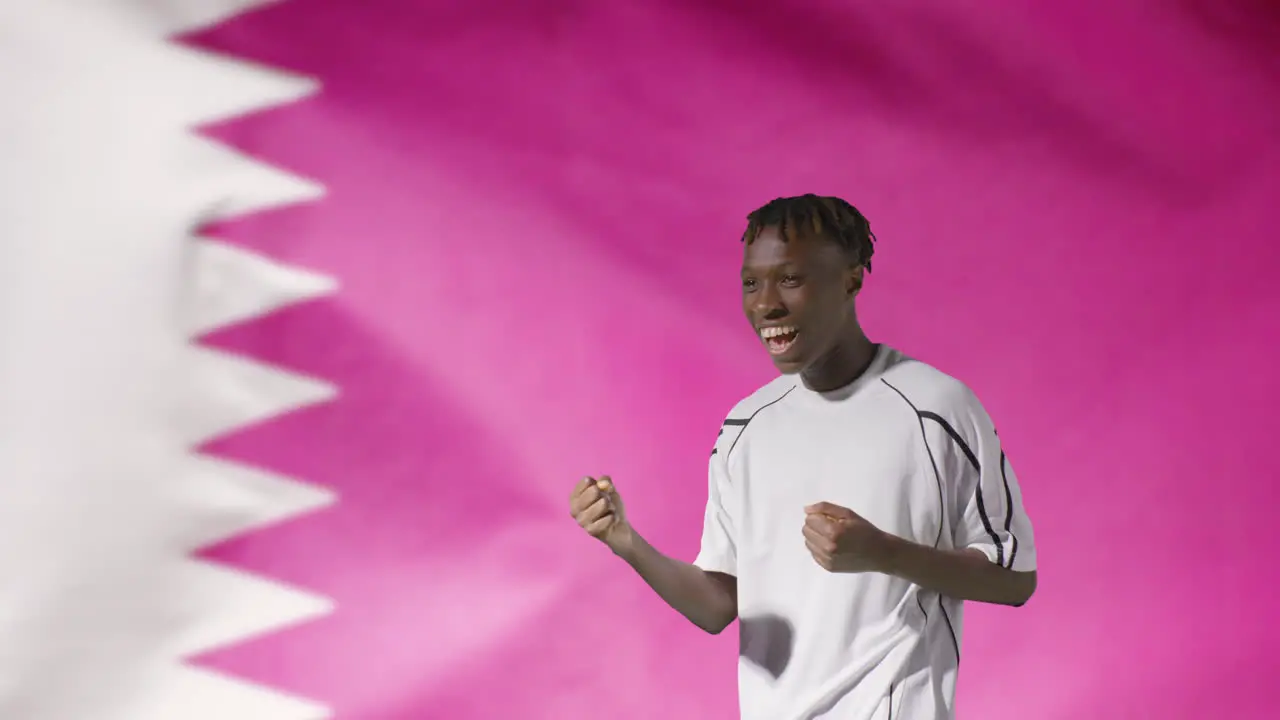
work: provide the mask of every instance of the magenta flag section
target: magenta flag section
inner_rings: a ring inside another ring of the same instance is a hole
[[[993,719],[1262,717],[1271,711],[1271,557],[1280,547],[1273,527],[1277,320],[1276,231],[1266,210],[1280,195],[1280,67],[1274,41],[1280,13],[1262,2],[1087,2],[1064,4],[699,1],[589,2],[287,0],[182,41],[320,79],[323,91],[299,103],[203,129],[211,137],[328,187],[324,200],[232,219],[210,230],[219,239],[339,278],[339,293],[207,336],[203,342],[336,383],[341,398],[214,441],[205,450],[330,487],[341,499],[326,511],[210,548],[206,556],[330,596],[338,607],[329,617],[200,657],[201,664],[316,699],[350,720],[735,718],[736,634],[708,638],[682,620],[568,519],[566,496],[582,474],[612,473],[636,525],[655,545],[688,560],[696,553],[709,449],[724,413],[772,372],[738,312],[739,237],[746,211],[780,194],[840,194],[865,211],[881,240],[860,308],[871,335],[965,379],[985,401],[1017,466],[1040,546],[1041,590],[1025,609],[970,607],[963,646],[959,717]]]

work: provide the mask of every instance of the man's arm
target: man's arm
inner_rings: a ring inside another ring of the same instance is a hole
[[[708,474],[708,497],[704,515],[703,531],[698,556],[692,564],[679,561],[664,555],[655,549],[628,525],[623,540],[613,551],[627,562],[664,601],[700,628],[717,635],[737,617],[736,551],[733,495],[727,466],[723,458],[721,445],[725,438],[723,431],[709,459]]]
[[[715,635],[722,631],[737,617],[736,553],[735,535],[728,470],[718,448],[710,455],[708,471],[708,498],[704,515],[703,533],[698,557],[692,565],[663,555],[630,528],[614,552],[627,561],[662,599],[700,628]]]
[[[570,495],[570,514],[585,531],[605,544],[614,553],[625,560],[662,599],[696,625],[709,633],[718,634],[735,619],[737,612],[736,579],[732,573],[733,559],[732,544],[719,535],[721,513],[714,495],[707,514],[712,523],[698,561],[702,567],[674,560],[657,551],[634,530],[627,519],[623,501],[611,478],[604,476],[598,479],[589,477],[579,482]]]
[[[956,599],[1015,606],[1021,606],[1028,601],[1036,589],[1037,580],[1036,571],[1024,572],[1013,571],[993,563],[983,551],[975,549],[951,550],[938,549],[909,541],[896,536],[886,535],[882,572],[902,578],[923,588]]]
[[[716,635],[724,630],[737,616],[736,578],[726,573],[708,572],[694,565],[670,558],[654,548],[632,529],[626,538],[614,551],[633,568],[644,581],[670,606],[706,632]]]
[[[1033,595],[1037,584],[1034,532],[1022,503],[1021,488],[988,415],[975,396],[965,388],[943,412],[919,413],[931,433],[939,461],[939,478],[952,505],[946,514],[953,519],[952,550],[927,546],[885,533],[851,510],[825,502],[806,508],[805,542],[819,565],[833,572],[879,572],[900,577],[922,587],[956,599],[1020,606]]]
[[[991,420],[977,398],[966,389],[949,414],[949,420],[937,414],[927,419],[941,428],[939,443],[946,443],[941,466],[945,481],[954,488],[957,502],[953,540],[955,551],[927,546],[889,535],[883,547],[883,571],[952,598],[1014,606],[1024,605],[1035,592],[1037,582],[1034,541],[1031,525],[1023,506],[1019,484]]]
[[[1031,524],[1023,506],[1020,486],[990,417],[975,395],[966,388],[943,413],[924,419],[944,431],[935,435],[946,448],[942,455],[941,469],[945,484],[953,490],[956,506],[952,550],[930,547],[891,536],[887,542],[883,560],[886,572],[942,594],[958,599],[1017,606],[1027,603],[1037,586],[1035,546]]]
[[[803,531],[806,545],[818,564],[830,572],[875,572],[897,576],[921,587],[952,598],[1017,606],[1025,603],[1036,589],[1035,571],[1017,572],[994,563],[983,550],[975,548],[948,550],[922,545],[885,532],[847,508],[824,502],[805,508],[807,515]]]

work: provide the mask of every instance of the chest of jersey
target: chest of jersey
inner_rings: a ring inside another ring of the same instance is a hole
[[[881,529],[919,543],[935,545],[943,519],[939,486],[916,416],[890,403],[878,409],[873,400],[857,398],[825,408],[780,408],[756,419],[744,434],[730,461],[738,486],[740,553],[756,556],[803,549],[801,534],[805,506],[824,501],[849,508]]]

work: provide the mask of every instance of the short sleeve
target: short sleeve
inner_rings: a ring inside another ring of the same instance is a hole
[[[992,562],[1016,571],[1028,572],[1036,570],[1036,550],[1032,525],[1024,507],[1021,489],[1016,475],[991,419],[976,397],[970,393],[953,414],[962,455],[949,464],[956,476],[957,519],[954,525],[954,542],[956,548],[971,548],[981,550]]]
[[[732,510],[732,490],[726,465],[720,452],[713,451],[709,463],[708,497],[705,511],[700,551],[693,564],[704,570],[737,576],[736,557],[735,528]]]

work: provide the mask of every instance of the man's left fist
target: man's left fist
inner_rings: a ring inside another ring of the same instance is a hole
[[[827,571],[843,573],[886,572],[887,558],[892,545],[892,537],[849,509],[829,503],[822,502],[805,508],[806,518],[803,531],[806,546],[817,563]]]

